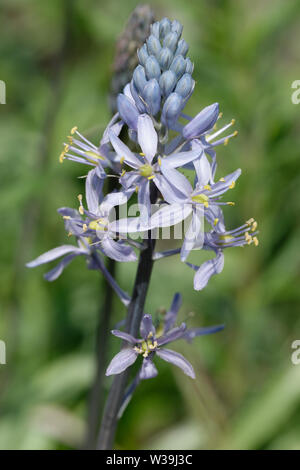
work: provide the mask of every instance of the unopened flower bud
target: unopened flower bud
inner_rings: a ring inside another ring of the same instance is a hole
[[[153,35],[149,35],[151,36],[147,39],[147,43],[148,51],[150,55],[155,55],[153,56],[158,57],[161,49],[162,48],[160,42],[158,38]]]
[[[122,119],[128,126],[129,127],[136,130],[137,128],[137,122],[139,114],[138,110],[137,109],[130,99],[128,98],[123,94],[119,94],[117,98],[117,105],[118,111]]]
[[[176,50],[175,55],[183,55],[181,56],[185,57],[188,51],[189,47],[185,40],[184,39],[180,39],[178,43],[178,46]]]
[[[174,57],[170,49],[164,47],[164,48],[161,49],[158,59],[160,66],[162,70],[166,70],[169,69],[170,66]]]
[[[171,93],[165,102],[162,112],[162,121],[166,126],[171,127],[177,120],[181,112],[184,105],[182,97],[179,94],[175,93]]]
[[[170,32],[165,37],[163,41],[163,46],[168,48],[174,53],[176,49],[178,42],[178,35],[174,32]]]
[[[148,110],[149,113],[154,116],[157,114],[160,109],[161,97],[161,93],[159,85],[156,79],[151,79],[146,85],[143,92],[143,97],[149,109]]]
[[[186,73],[185,73],[178,82],[176,88],[175,87],[175,92],[179,94],[184,98],[186,98],[192,93],[194,86],[194,80],[192,79],[190,74]]]
[[[205,108],[190,121],[183,129],[182,133],[185,139],[191,139],[199,136],[213,127],[218,117],[219,113],[219,103],[215,103]]]
[[[146,44],[144,44],[137,52],[138,58],[141,65],[145,66],[146,61],[149,56]]]
[[[158,79],[159,78],[161,73],[159,64],[156,58],[152,55],[150,56],[149,56],[146,62],[145,67],[146,75],[148,79],[156,78]]]
[[[171,27],[171,31],[176,33],[178,36],[179,37],[181,36],[183,28],[182,24],[179,21],[175,20],[172,23]]]
[[[136,88],[141,94],[147,82],[144,66],[138,65],[134,71],[133,76],[133,81]]]
[[[159,82],[160,87],[162,95],[166,97],[170,95],[174,89],[175,86],[177,82],[177,78],[174,72],[170,70],[166,70],[161,76]]]
[[[186,62],[182,55],[176,55],[170,67],[170,68],[176,75],[178,80],[183,75],[186,69]]]
[[[163,18],[160,22],[160,37],[163,39],[171,30],[171,21],[167,18]]]

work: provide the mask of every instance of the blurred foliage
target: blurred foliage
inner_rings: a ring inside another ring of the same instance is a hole
[[[299,47],[300,5],[299,0],[255,0],[251,2],[230,0],[156,0],[151,3],[158,18],[168,15],[181,21],[195,67],[196,89],[187,109],[191,114],[218,100],[226,122],[235,116],[240,136],[218,151],[220,177],[240,166],[244,172],[232,195],[237,207],[225,209],[228,225],[232,227],[253,216],[259,221],[260,247],[227,250],[224,272],[211,280],[204,292],[193,292],[191,270],[174,258],[156,262],[146,308],[151,313],[169,305],[174,291],[183,293],[182,319],[192,310],[195,314],[189,323],[205,325],[226,322],[226,331],[214,336],[200,338],[190,346],[179,343],[177,350],[185,353],[195,366],[198,379],[194,382],[159,359],[159,378],[142,383],[120,422],[117,437],[117,448],[183,448],[300,449],[300,368],[291,364],[291,342],[300,336],[299,303],[299,210],[300,206],[299,107],[291,102],[291,83],[299,77]],[[41,275],[46,269],[24,270],[25,262],[66,240],[63,225],[56,211],[57,207],[77,204],[76,196],[82,189],[83,181],[77,178],[86,170],[69,162],[57,164],[61,145],[72,126],[76,125],[97,142],[110,116],[108,102],[115,41],[137,2],[114,0],[54,0],[50,2],[34,0],[1,0],[0,32],[1,77],[7,84],[7,104],[0,106],[0,157],[2,230],[0,284],[1,301],[0,336],[7,343],[7,365],[0,365],[0,449],[62,449],[80,447],[86,418],[87,397],[93,376],[95,331],[103,290],[100,275],[83,269],[83,259],[76,260],[54,284],[47,284]],[[134,264],[120,266],[117,279],[127,291],[131,290],[135,269]],[[112,325],[124,317],[125,311],[116,298]],[[119,344],[115,338],[111,343],[111,355],[118,350]],[[203,259],[202,252],[192,255],[195,263]]]

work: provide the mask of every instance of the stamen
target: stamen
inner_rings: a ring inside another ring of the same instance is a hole
[[[252,222],[255,222],[255,219],[254,218],[250,218],[247,222],[246,220],[246,224],[249,226],[254,223]]]
[[[83,224],[83,231],[86,232],[88,227],[87,228],[87,224]]]
[[[259,245],[259,241],[257,237],[255,237],[257,236],[253,237],[253,241],[255,246],[258,246]]]
[[[71,130],[70,132],[72,136],[73,135],[74,135],[78,129],[77,125],[76,127],[75,125]]]
[[[136,185],[135,192],[138,193],[139,187],[137,186]]]
[[[232,182],[229,187],[229,189],[233,189],[236,185],[235,181],[232,181]]]
[[[126,174],[126,170],[123,170],[121,174],[121,178],[122,177]]]
[[[211,191],[212,189],[210,185],[208,184],[202,187],[205,189]]]
[[[227,146],[229,142],[229,138],[227,137],[224,141],[224,146]]]
[[[256,221],[254,221],[252,225],[251,230],[253,232],[257,229],[257,225],[258,225]]]
[[[214,224],[215,227],[218,223],[219,221],[219,218],[215,218],[214,221],[213,225]]]
[[[223,177],[218,180],[221,182],[225,182],[225,178]]]
[[[160,167],[162,163],[161,157],[158,157],[158,163]]]
[[[122,166],[125,160],[125,157],[124,156],[120,158],[120,163]]]
[[[152,175],[150,176],[146,179],[151,180],[155,178],[155,175]]]
[[[63,216],[63,219],[68,220],[72,219],[71,218],[70,216]]]
[[[232,201],[228,202],[227,201],[227,205],[231,206],[235,206],[235,202],[230,202]]]

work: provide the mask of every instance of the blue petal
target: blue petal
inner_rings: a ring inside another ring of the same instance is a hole
[[[106,376],[120,374],[135,362],[137,358],[138,354],[138,353],[134,351],[135,350],[131,348],[127,348],[122,350],[112,359],[106,371]]]
[[[182,369],[184,373],[194,379],[195,379],[195,373],[193,368],[191,364],[180,354],[171,350],[166,349],[162,348],[164,349],[158,349],[156,352],[157,355],[167,362],[171,363]]]

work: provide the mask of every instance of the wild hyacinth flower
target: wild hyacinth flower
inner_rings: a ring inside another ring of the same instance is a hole
[[[56,248],[40,256],[31,262],[27,263],[26,267],[35,267],[52,261],[62,256],[66,255],[60,263],[53,269],[45,275],[45,278],[50,281],[57,279],[61,274],[66,266],[77,256],[83,255],[87,258],[89,269],[99,269],[110,283],[113,288],[123,303],[128,304],[129,296],[123,292],[108,272],[102,259],[103,254],[116,260],[123,262],[134,261],[137,259],[133,248],[126,243],[126,240],[121,240],[115,241],[116,234],[110,230],[111,223],[109,219],[110,211],[116,206],[123,203],[127,200],[125,192],[117,192],[109,194],[104,198],[102,194],[103,180],[98,177],[98,167],[89,172],[86,181],[86,197],[88,210],[85,210],[82,203],[82,196],[79,194],[79,210],[68,208],[62,208],[58,210],[59,214],[63,216],[65,222],[65,226],[69,236],[75,236],[78,246],[68,245],[64,245]]]
[[[180,181],[183,186],[185,177],[174,169],[187,163],[198,157],[200,153],[198,149],[174,154],[165,157],[158,155],[158,136],[151,119],[147,114],[138,115],[137,124],[137,138],[142,152],[136,156],[111,130],[109,136],[111,143],[120,159],[121,163],[133,168],[133,171],[127,172],[124,170],[121,175],[120,182],[127,191],[137,191],[138,195],[138,199],[141,209],[141,221],[147,223],[151,215],[150,198],[150,183],[153,182],[165,198],[169,200],[176,200],[178,196],[177,182]]]
[[[185,263],[191,268],[196,271],[194,278],[194,290],[202,290],[207,284],[210,278],[214,275],[222,272],[224,265],[224,256],[223,251],[225,248],[236,247],[253,244],[258,247],[259,242],[257,236],[258,233],[257,228],[257,222],[251,217],[246,223],[239,227],[230,231],[224,230],[220,232],[213,230],[204,234],[204,241],[202,247],[205,250],[212,250],[215,254],[215,258],[206,261],[199,266],[189,263]],[[195,243],[195,247],[197,247],[197,243]]]
[[[156,355],[162,359],[180,368],[184,373],[192,378],[196,378],[192,365],[180,354],[164,347],[175,340],[183,339],[190,341],[196,337],[217,332],[223,329],[224,325],[215,326],[207,328],[195,328],[187,329],[186,324],[182,323],[179,327],[174,327],[179,309],[181,305],[181,295],[177,293],[174,297],[169,311],[166,313],[163,324],[156,329],[153,324],[151,315],[145,314],[142,319],[140,327],[140,334],[142,339],[133,338],[135,337],[119,330],[113,330],[112,334],[127,342],[130,346],[123,349],[113,358],[106,371],[106,375],[112,375],[119,374],[128,368],[136,361],[139,356],[142,356],[143,360],[138,376],[139,380],[154,378],[158,373],[153,361]]]
[[[187,217],[192,213],[192,220],[187,230],[181,250],[181,260],[185,261],[190,251],[195,247],[200,235],[203,231],[202,223],[203,215],[210,223],[213,218],[213,224],[217,226],[218,218],[214,216],[221,211],[218,206],[229,204],[233,206],[233,202],[223,202],[219,199],[228,189],[232,189],[235,185],[235,181],[239,176],[242,170],[237,170],[216,183],[210,185],[211,177],[211,171],[210,166],[205,163],[202,166],[201,161],[206,161],[205,155],[200,156],[200,163],[199,167],[202,171],[197,172],[199,173],[194,190],[189,182],[186,178],[183,185],[178,181],[177,189],[183,194],[181,201],[168,199],[169,205],[165,206],[157,211],[152,217],[150,222],[151,228],[164,227],[169,226],[172,219],[174,220],[174,213],[178,213],[181,204],[184,208],[181,213],[183,217]],[[179,221],[177,216],[176,221]]]

